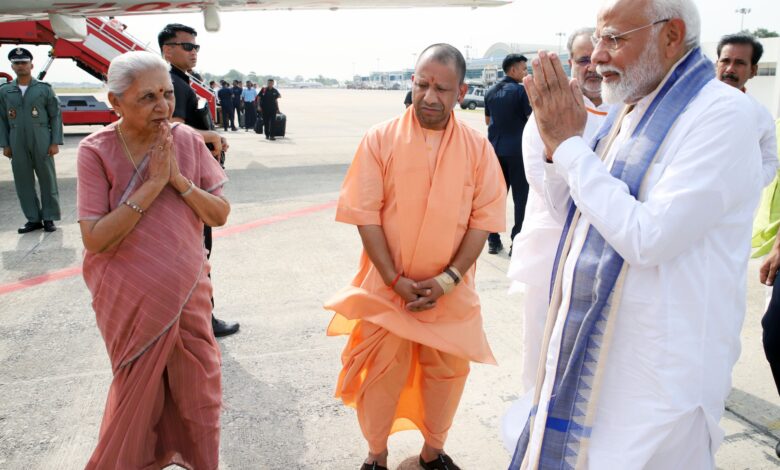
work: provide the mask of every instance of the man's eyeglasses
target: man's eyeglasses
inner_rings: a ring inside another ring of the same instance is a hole
[[[182,47],[185,51],[189,52],[195,50],[196,52],[200,50],[200,45],[187,42],[169,42],[164,44],[164,45],[168,45],[172,46],[177,45]]]
[[[579,66],[583,67],[587,67],[591,64],[591,60],[590,56],[584,56],[574,60],[573,62]]]
[[[671,17],[666,19],[658,20],[649,24],[618,34],[606,34],[599,36],[595,35],[591,36],[591,41],[594,47],[598,47],[599,43],[603,42],[605,47],[609,50],[613,51],[618,49],[620,45],[618,40],[624,40],[627,35],[671,20]]]

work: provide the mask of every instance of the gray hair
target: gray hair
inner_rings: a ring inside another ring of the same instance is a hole
[[[586,35],[589,39],[595,32],[595,27],[584,27],[576,30],[569,36],[567,43],[567,49],[571,58],[573,51],[573,44],[576,39],[581,36]]]
[[[686,26],[685,44],[688,50],[692,49],[700,44],[701,21],[698,10],[693,0],[649,0],[647,13],[650,20],[660,20],[670,18],[675,18],[682,19]]]
[[[146,51],[131,51],[123,54],[113,59],[110,64],[107,75],[107,80],[108,90],[115,95],[120,96],[130,87],[140,74],[153,70],[163,70],[167,73],[170,69],[169,64],[162,59],[159,55]]]

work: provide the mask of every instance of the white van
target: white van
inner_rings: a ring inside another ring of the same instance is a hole
[[[460,105],[462,109],[468,109],[473,110],[479,107],[483,107],[484,109],[485,103],[484,98],[486,91],[484,87],[472,85],[469,88]]]

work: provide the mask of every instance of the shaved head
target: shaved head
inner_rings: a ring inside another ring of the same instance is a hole
[[[455,70],[456,74],[459,78],[459,85],[465,81],[466,69],[466,63],[465,59],[459,50],[450,44],[442,43],[438,43],[430,46],[423,50],[418,59],[416,68],[425,61],[432,60],[447,66],[452,66]]]

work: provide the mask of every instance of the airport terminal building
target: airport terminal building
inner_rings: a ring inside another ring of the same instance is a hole
[[[506,43],[496,43],[489,47],[483,57],[467,59],[466,81],[472,85],[490,86],[505,76],[500,66],[504,58],[511,53],[523,54],[530,59],[536,56],[537,52],[542,49],[555,51],[559,46],[546,44],[528,44]],[[409,89],[411,85],[411,78],[414,71],[411,67],[403,70],[383,72],[376,71],[364,76],[358,75],[354,76],[352,82],[354,87],[368,89]],[[560,52],[564,60],[568,59],[568,55],[565,50]],[[566,69],[568,73],[568,65],[564,65]]]
[[[539,50],[558,51],[564,61],[564,68],[568,74],[570,70],[567,61],[569,57],[564,45],[559,46],[548,44],[525,44],[498,42],[489,47],[483,57],[467,59],[466,81],[471,85],[488,87],[505,76],[501,67],[504,57],[511,53],[523,54],[530,59],[534,58]],[[758,75],[747,83],[748,92],[769,109],[775,118],[780,117],[780,78],[777,72],[780,59],[780,38],[761,38],[760,41],[764,47],[764,54],[758,65]],[[410,89],[413,69],[386,72],[373,72],[369,75],[363,76],[356,75],[353,80],[353,87],[371,89]],[[717,40],[702,43],[703,52],[714,61],[716,61]]]

